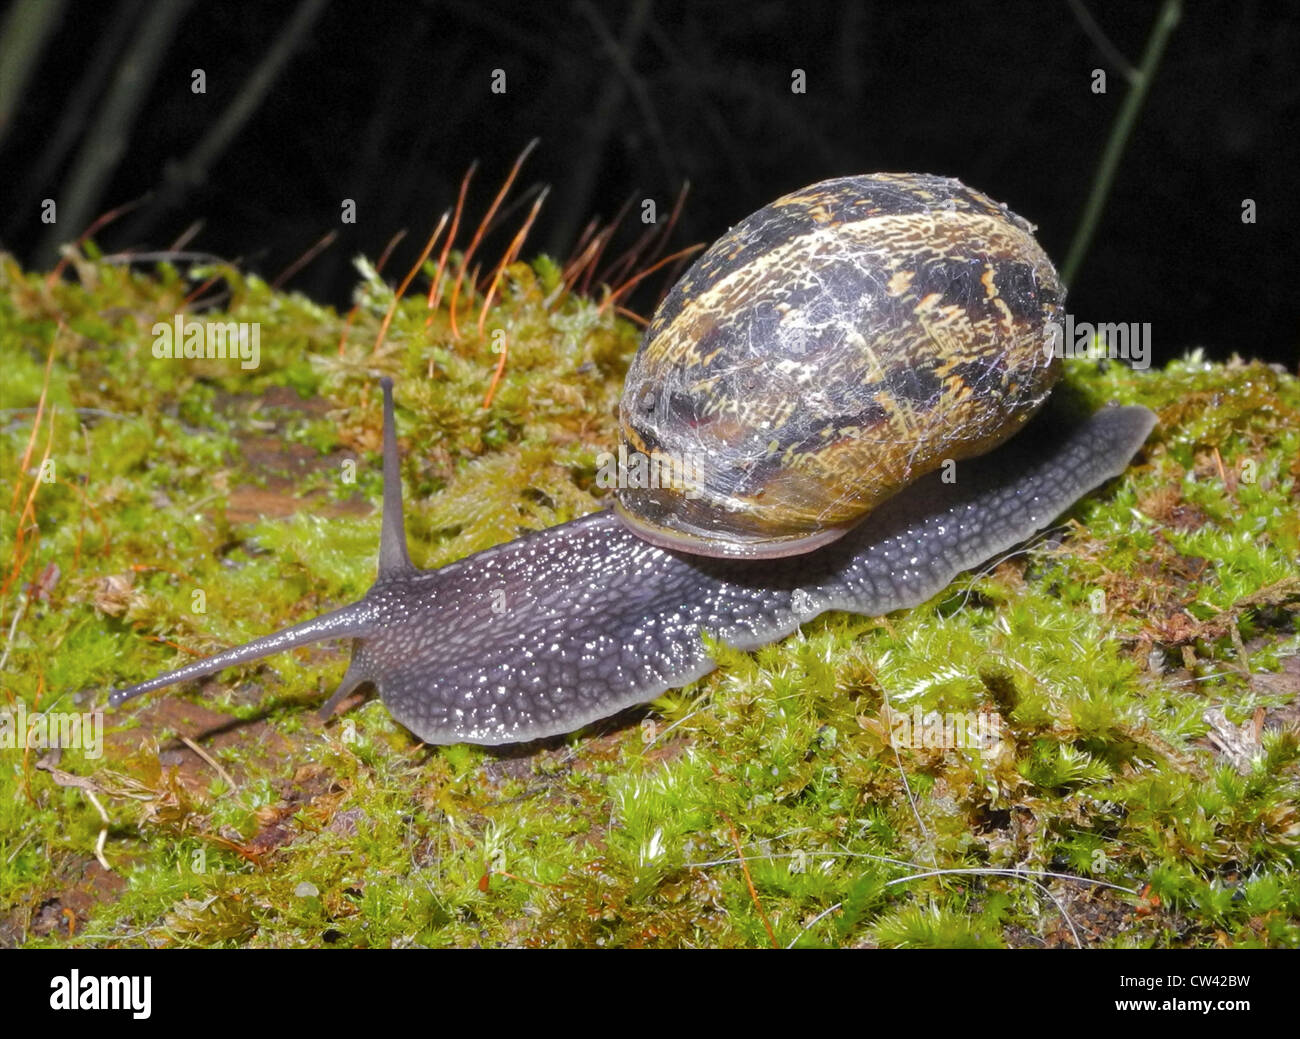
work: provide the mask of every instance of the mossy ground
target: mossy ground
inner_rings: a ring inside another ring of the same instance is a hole
[[[924,607],[877,619],[828,614],[781,643],[748,655],[718,647],[719,669],[701,682],[568,738],[504,750],[420,745],[369,698],[322,726],[313,713],[345,669],[345,648],[325,643],[106,712],[105,754],[0,751],[0,945],[1121,946],[1300,945],[1299,689],[1300,384],[1259,364],[1210,365],[1193,357],[1152,373],[1076,361],[1067,379],[1088,398],[1147,404],[1161,423],[1125,477],[1075,506],[1048,538],[959,581]],[[261,322],[261,366],[154,359],[150,326],[183,310],[194,283],[166,267],[142,273],[85,258],[75,280],[50,283],[0,256],[2,681],[0,709],[90,710],[73,695],[136,681],[359,597],[373,580],[379,527],[379,373],[396,376],[412,559],[429,568],[598,507],[594,455],[615,443],[614,405],[638,332],[593,301],[555,294],[555,267],[515,264],[480,334],[476,299],[452,336],[445,303],[428,328],[423,300],[404,301],[377,356],[371,346],[392,294],[375,276],[364,278],[346,347],[339,314],[224,269],[229,319]],[[997,717],[997,736],[982,750],[894,747],[889,713],[916,707]],[[508,364],[490,409],[480,406],[494,369],[493,330],[507,332]]]

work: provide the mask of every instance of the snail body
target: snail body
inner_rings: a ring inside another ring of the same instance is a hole
[[[623,489],[614,508],[519,538],[431,572],[411,565],[406,550],[391,382],[384,379],[384,506],[377,581],[361,601],[112,694],[111,703],[325,638],[353,638],[352,662],[323,715],[362,683],[371,682],[394,717],[425,742],[502,744],[564,733],[685,684],[714,668],[701,633],[746,650],[777,640],[828,609],[877,615],[924,602],[960,573],[1033,534],[1089,490],[1123,471],[1155,422],[1146,408],[1103,408],[1081,424],[1013,437],[1043,404],[1060,369],[1044,348],[1045,326],[1060,316],[1065,294],[1026,222],[955,181],[921,175],[880,175],[830,180],[785,197],[743,221],[702,255],[660,306],[629,372],[619,416],[629,452],[691,459],[685,484]],[[955,482],[934,469],[962,459]]]

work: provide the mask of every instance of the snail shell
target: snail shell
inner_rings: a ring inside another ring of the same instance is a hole
[[[956,180],[917,174],[879,174],[832,179],[786,195],[743,220],[703,254],[662,303],[628,372],[619,418],[628,450],[646,455],[653,470],[688,474],[668,486],[627,488],[619,497],[618,513],[638,534],[655,544],[713,556],[765,557],[802,553],[841,536],[879,504],[943,462],[981,455],[1016,433],[1046,399],[1061,362],[1044,352],[1045,326],[1062,318],[1065,292],[1027,222]]]

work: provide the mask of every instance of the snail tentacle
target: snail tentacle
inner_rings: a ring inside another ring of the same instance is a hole
[[[110,706],[117,706],[139,695],[185,681],[214,674],[229,667],[250,662],[291,649],[334,638],[365,638],[376,626],[374,603],[376,593],[387,581],[416,571],[409,559],[405,535],[400,474],[400,460],[397,443],[391,379],[386,377],[381,382],[384,399],[383,456],[384,489],[378,580],[366,598],[302,623],[192,663],[141,683],[113,691],[109,697]],[[370,675],[358,666],[354,660],[338,689],[321,711],[324,716],[352,689],[370,679]]]
[[[250,662],[292,649],[333,638],[363,638],[373,630],[375,618],[368,600],[363,599],[304,622],[197,661],[149,680],[113,691],[109,697],[110,706],[117,706],[139,695],[185,681],[214,674],[233,666]]]

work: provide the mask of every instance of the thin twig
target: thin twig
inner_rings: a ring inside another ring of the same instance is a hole
[[[1084,32],[1098,48],[1108,63],[1117,68],[1130,85],[1134,83],[1139,73],[1104,33],[1098,24],[1080,0],[1066,0]]]
[[[18,607],[12,620],[5,643],[3,654],[0,654],[0,673],[4,672],[15,636],[17,626],[24,612],[28,601],[26,595],[20,594],[18,598]]]
[[[823,919],[832,913],[842,909],[842,903],[837,902],[820,913],[804,927],[786,947],[788,949],[793,949],[795,945],[802,936],[807,933]]]
[[[210,765],[219,775],[231,790],[237,790],[238,786],[228,772],[210,755],[199,745],[188,736],[180,735],[180,740],[197,755]]]
[[[98,834],[95,846],[94,853],[97,859],[106,872],[114,872],[104,855],[104,851],[110,819],[103,806],[92,789],[86,788],[84,792],[99,814],[103,824]]]
[[[61,787],[70,787],[80,789],[92,803],[101,818],[102,826],[96,841],[95,854],[102,867],[108,872],[115,872],[104,855],[104,850],[110,818],[96,795],[96,785],[92,780],[60,769],[53,762],[58,758],[48,755],[35,763],[38,770],[47,772],[54,783]]]
[[[898,749],[891,738],[890,746],[895,758],[912,813],[924,838],[932,859],[935,854],[932,839],[919,813],[915,797],[911,791],[906,772]],[[881,683],[883,701],[891,716],[895,713],[889,699],[889,695],[884,683]]]
[[[299,257],[285,268],[271,283],[271,289],[278,289],[299,271],[313,260],[322,252],[331,246],[338,237],[338,230],[330,230],[319,240]]]
[[[1082,215],[1062,270],[1062,280],[1068,288],[1073,286],[1075,277],[1093,236],[1126,144],[1150,84],[1153,79],[1167,41],[1181,16],[1181,0],[1166,0],[1158,14],[1137,75],[1120,109],[1105,147]]]

